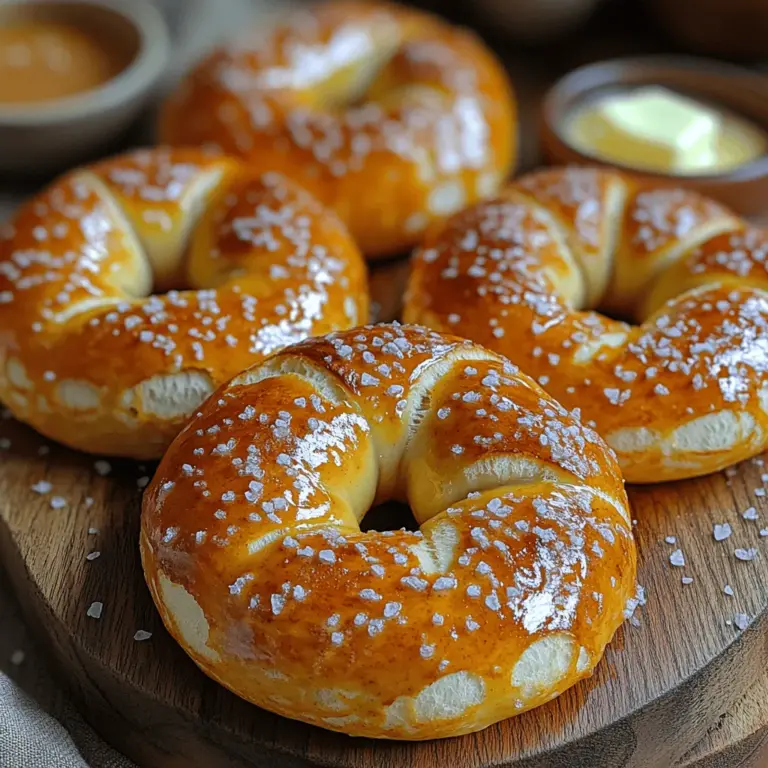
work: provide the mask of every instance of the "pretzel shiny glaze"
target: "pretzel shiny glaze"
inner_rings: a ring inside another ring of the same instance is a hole
[[[0,233],[0,398],[16,416],[46,435],[81,450],[143,458],[159,456],[191,412],[219,385],[247,366],[294,341],[367,321],[367,291],[364,260],[338,218],[303,190],[276,174],[259,176],[231,159],[209,156],[199,150],[140,150],[69,173],[29,202]]]
[[[505,359],[473,343],[413,326],[383,325],[355,329],[299,343],[240,374],[211,397],[170,446],[144,498],[140,547],[147,582],[168,630],[206,673],[249,701],[280,714],[353,735],[405,739],[429,739],[471,732],[550,700],[592,671],[623,618],[624,605],[635,589],[636,554],[628,515],[628,502],[615,458],[602,440]],[[421,529],[361,532],[359,523],[371,506],[392,498],[408,502]]]
[[[495,199],[457,214],[440,232],[433,232],[415,257],[405,302],[404,319],[466,336],[509,357],[569,408],[577,407],[617,453],[626,481],[643,483],[691,477],[718,470],[768,448],[768,244],[765,233],[754,229],[715,202],[683,190],[637,186],[617,173],[587,169],[552,169],[524,176]],[[596,306],[636,322],[633,326],[590,310]]]
[[[159,127],[161,140],[174,144],[215,145],[232,154],[244,156],[259,169],[272,169],[298,181],[342,217],[367,257],[385,256],[415,245],[426,225],[496,191],[513,164],[517,151],[515,103],[510,84],[499,62],[474,34],[421,12],[379,2],[327,2],[294,12],[277,28],[262,30],[212,54],[193,70],[165,105]]]

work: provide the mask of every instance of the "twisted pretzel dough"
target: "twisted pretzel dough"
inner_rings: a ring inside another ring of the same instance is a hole
[[[549,700],[591,672],[623,618],[624,607],[635,588],[636,557],[625,491],[615,459],[605,444],[508,361],[470,342],[410,326],[382,325],[350,330],[296,344],[234,378],[211,397],[170,446],[143,500],[141,552],[147,582],[168,630],[204,671],[242,697],[277,713],[352,735],[425,740],[471,732]],[[420,531],[360,531],[359,522],[372,505],[392,498],[409,502]]]
[[[577,407],[616,452],[626,481],[642,483],[685,478],[716,471],[768,448],[768,284],[766,236],[715,202],[684,190],[637,186],[619,173],[589,169],[549,169],[520,178],[497,198],[460,213],[427,239],[414,259],[405,301],[404,319],[463,335],[506,355],[568,407]],[[595,305],[640,324],[619,322],[589,309]]]
[[[364,261],[341,223],[306,192],[277,175],[257,176],[232,160],[193,150],[153,150],[136,151],[69,173],[26,204],[11,223],[0,231],[0,397],[16,416],[48,436],[81,450],[144,458],[159,457],[188,415],[224,380],[281,347],[314,334],[349,327],[367,319],[367,293]]]
[[[297,181],[340,214],[367,257],[395,254],[415,244],[426,225],[496,191],[513,164],[517,152],[515,101],[505,72],[484,44],[470,32],[448,24],[430,15],[381,2],[325,2],[289,15],[284,24],[214,52],[194,69],[165,105],[159,127],[161,140],[174,144],[216,145],[229,153],[244,156],[258,168],[276,170]]]

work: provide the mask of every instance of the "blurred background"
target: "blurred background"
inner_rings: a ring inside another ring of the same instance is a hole
[[[577,66],[605,59],[640,54],[690,54],[735,62],[759,72],[768,70],[768,0],[551,0],[426,0],[411,3],[477,29],[508,65],[522,106],[522,144],[521,171],[539,162],[536,120],[540,101],[550,84]],[[151,0],[166,19],[171,38],[171,52],[154,101],[198,58],[216,44],[243,29],[245,24],[264,25],[290,8],[306,4],[306,0]],[[151,143],[151,100],[148,107],[112,145],[101,147],[99,154],[136,144]],[[0,213],[11,205],[19,192],[30,185],[0,176]],[[130,7],[133,0],[111,0],[116,7]],[[0,0],[0,6],[21,2],[25,0]],[[0,60],[4,45],[0,37]]]

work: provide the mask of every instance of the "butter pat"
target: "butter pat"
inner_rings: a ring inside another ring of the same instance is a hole
[[[693,100],[661,87],[647,87],[624,94],[609,96],[587,107],[574,123],[576,141],[591,153],[622,164],[667,172],[679,172],[705,170],[717,165],[722,120],[718,113]]]

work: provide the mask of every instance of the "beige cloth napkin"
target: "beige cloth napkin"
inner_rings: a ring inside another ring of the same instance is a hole
[[[35,650],[27,633],[17,604],[3,575],[0,562],[0,768],[135,768],[132,762],[106,745],[85,722],[54,681],[45,662]],[[291,5],[283,0],[154,0],[167,19],[174,39],[175,52],[165,83],[166,87],[209,47],[251,21],[261,22]],[[0,184],[0,222],[7,218],[22,199],[32,192],[33,188],[6,188]],[[150,141],[151,129],[141,125],[132,140],[143,143]]]
[[[68,700],[57,687],[46,666],[31,644],[7,583],[0,580],[0,767],[5,768],[117,768],[134,768],[133,763],[107,746],[83,720]]]

